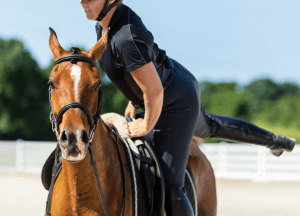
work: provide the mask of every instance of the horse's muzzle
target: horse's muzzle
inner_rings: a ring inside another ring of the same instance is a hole
[[[60,136],[59,142],[62,153],[63,158],[68,161],[74,162],[78,162],[82,161],[85,157],[88,148],[89,138],[87,131],[84,128],[83,130],[76,128],[78,129],[70,128],[72,127],[67,127],[67,128],[63,130]]]

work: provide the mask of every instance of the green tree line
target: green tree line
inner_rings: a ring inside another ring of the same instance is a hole
[[[55,137],[51,130],[51,125],[49,119],[48,80],[54,61],[49,62],[49,67],[45,68],[40,68],[29,52],[19,40],[4,40],[0,39],[0,140],[17,139],[49,141],[47,140],[55,140]],[[203,82],[199,83],[201,87],[201,100],[205,108],[206,112],[236,117],[244,119],[274,132],[296,138],[300,137],[298,130],[300,127],[300,119],[296,117],[299,109],[300,111],[300,88],[297,84],[289,83],[278,84],[270,79],[260,79],[254,81],[247,85],[243,86],[236,83],[219,83]],[[102,89],[103,95],[103,106],[102,113],[112,112],[123,114],[128,102],[121,92],[111,83],[103,81]],[[105,76],[103,71],[100,71],[103,78]]]

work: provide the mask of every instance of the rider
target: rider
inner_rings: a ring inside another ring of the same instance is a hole
[[[166,188],[166,208],[167,215],[181,215],[190,216],[194,214],[183,188],[185,170],[187,163],[192,138],[197,125],[196,133],[202,137],[212,137],[239,142],[253,143],[266,146],[273,149],[273,153],[279,155],[284,151],[291,151],[295,144],[294,140],[265,130],[245,121],[235,118],[210,114],[206,114],[200,100],[200,89],[199,84],[193,75],[178,62],[168,57],[165,51],[160,49],[154,41],[152,34],[143,24],[139,16],[128,7],[122,4],[122,0],[82,0],[81,4],[88,20],[97,20],[96,27],[97,39],[99,40],[106,29],[110,28],[108,38],[108,44],[99,61],[101,67],[112,81],[121,91],[129,101],[125,114],[135,119],[138,107],[144,110],[144,117],[127,124],[131,138],[147,135],[154,127],[154,149],[160,161],[163,170]]]

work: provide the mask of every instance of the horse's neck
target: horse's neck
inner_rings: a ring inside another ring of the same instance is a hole
[[[122,206],[122,195],[121,191],[123,191],[122,172],[120,168],[120,164],[114,141],[107,128],[101,119],[98,124],[98,128],[95,133],[93,141],[93,147],[99,178],[104,195],[106,204],[109,209],[115,206],[119,206],[118,209],[111,209],[111,211],[119,211],[119,207]],[[100,195],[96,180],[93,166],[91,162],[91,157],[88,151],[84,160],[78,163],[71,163],[63,160],[63,167],[62,171],[65,179],[66,178],[65,184],[69,191],[70,199],[75,201],[74,206],[82,206],[83,203],[79,204],[80,200],[87,200],[91,203],[91,200],[99,200],[97,205],[101,204],[100,200]],[[102,206],[100,206],[101,210]]]
[[[83,194],[88,194],[84,191],[92,191],[92,185],[88,183],[90,182],[92,178],[95,178],[93,173],[93,169],[90,168],[90,155],[88,154],[82,162],[76,163],[69,162],[64,159],[62,161],[62,167],[63,165],[62,173],[66,180],[65,182],[66,186],[70,192],[72,196],[80,196]]]

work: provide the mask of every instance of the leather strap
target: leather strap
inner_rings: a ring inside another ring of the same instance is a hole
[[[107,207],[105,201],[103,193],[100,182],[97,170],[94,154],[93,150],[92,143],[89,143],[89,151],[91,158],[91,159],[93,166],[95,175],[97,182],[98,187],[100,194],[101,199],[103,208],[106,216],[109,216]]]
[[[123,188],[123,194],[124,194],[122,202],[123,208],[123,210],[122,215],[124,216],[125,214],[125,208],[126,192],[126,185],[125,178],[123,161],[120,153],[120,149],[118,144],[119,138],[118,138],[119,136],[115,129],[113,129],[108,126],[107,126],[112,132],[115,137],[116,141],[115,142],[118,152],[118,155],[120,163],[122,175],[122,182],[124,187]]]
[[[55,62],[53,66],[54,67],[58,64],[62,63],[63,62],[69,61],[74,64],[76,64],[78,62],[86,62],[92,64],[93,67],[97,67],[97,63],[92,59],[86,56],[81,55],[77,54],[73,54],[71,55],[67,55],[62,57],[55,61]]]
[[[117,0],[113,3],[110,6],[109,4],[109,0],[106,0],[103,10],[102,10],[96,20],[97,21],[101,21],[107,14],[112,8],[118,5],[122,4],[122,0]]]
[[[68,110],[71,108],[78,108],[85,112],[88,117],[89,123],[92,128],[93,122],[93,117],[91,113],[88,108],[84,105],[80,103],[76,102],[72,102],[67,104],[59,111],[59,112],[56,118],[56,126],[57,130],[58,130],[60,122],[61,122],[63,114]]]

